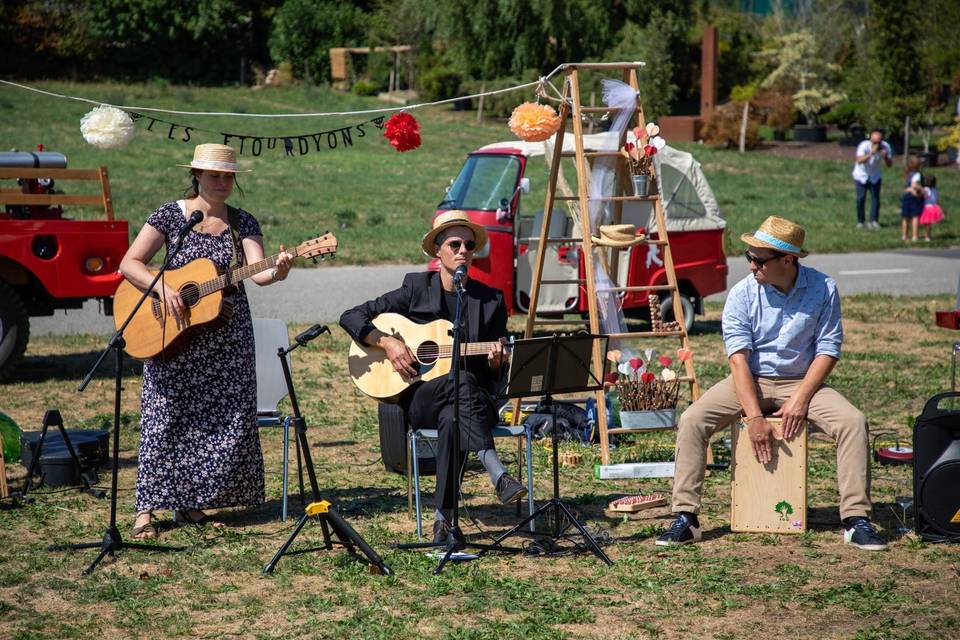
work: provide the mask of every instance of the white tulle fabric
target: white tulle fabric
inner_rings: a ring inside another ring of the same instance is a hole
[[[601,224],[610,223],[608,209],[599,198],[612,195],[615,179],[616,158],[602,156],[597,158],[593,165],[588,201],[590,226],[591,232],[595,233]],[[637,101],[637,93],[630,85],[616,80],[604,79],[602,85],[604,103],[616,112],[610,131],[612,135],[608,139],[612,141],[613,147],[605,150],[615,151],[621,137],[636,109]],[[594,263],[597,303],[601,318],[603,332],[608,334],[624,332],[625,322],[616,292],[608,291],[615,286],[603,266],[597,254]],[[611,348],[615,348],[616,341],[611,341]]]
[[[133,138],[136,131],[132,118],[124,111],[108,105],[100,105],[82,117],[80,129],[85,141],[99,149],[118,149],[126,147]]]

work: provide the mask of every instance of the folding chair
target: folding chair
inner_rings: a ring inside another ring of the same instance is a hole
[[[418,538],[422,538],[422,521],[419,462],[417,452],[419,441],[430,440],[435,441],[438,437],[438,429],[419,429],[409,426],[407,433],[409,446],[407,458],[408,468],[407,478],[408,484],[408,507],[415,506],[416,527]],[[492,427],[492,434],[494,438],[510,437],[522,439],[522,442],[518,440],[518,475],[523,478],[522,463],[519,458],[519,453],[523,445],[526,471],[528,515],[533,514],[535,507],[533,492],[532,439],[529,425],[507,425],[501,424]],[[534,525],[531,521],[531,532]]]
[[[290,428],[292,416],[284,415],[278,410],[278,405],[288,393],[282,367],[277,353],[279,348],[286,348],[290,341],[286,324],[283,320],[275,319],[253,318],[256,358],[257,398],[257,427],[283,427],[283,460],[281,520],[286,522],[288,510],[288,492]],[[289,364],[289,354],[286,357]]]

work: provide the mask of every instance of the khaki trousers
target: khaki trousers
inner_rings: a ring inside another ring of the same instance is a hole
[[[824,385],[812,397],[807,415],[809,430],[826,433],[837,444],[837,468],[841,518],[856,516],[868,517],[871,506],[869,495],[870,475],[868,431],[865,415],[831,387]],[[678,425],[676,462],[671,511],[699,513],[710,436],[740,419],[742,408],[736,396],[732,374],[708,390],[681,415]],[[772,413],[782,406],[800,385],[802,379],[790,379],[758,377],[755,382],[760,407],[764,414]]]

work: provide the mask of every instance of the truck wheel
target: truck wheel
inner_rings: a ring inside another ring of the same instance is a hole
[[[19,363],[26,349],[29,336],[29,319],[25,306],[14,290],[4,282],[0,280],[0,381],[5,380]]]
[[[694,320],[694,306],[692,301],[687,296],[680,294],[680,301],[683,312],[683,320],[686,331],[690,333]],[[664,322],[669,322],[674,320],[674,318],[672,294],[666,294],[661,301],[661,317]]]

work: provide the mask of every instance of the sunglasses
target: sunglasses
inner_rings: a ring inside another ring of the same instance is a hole
[[[766,263],[779,258],[783,257],[784,254],[776,253],[772,256],[767,258],[760,258],[754,255],[748,251],[744,253],[747,261],[754,264],[758,267],[762,267]]]
[[[445,244],[455,253],[460,250],[461,246],[465,246],[467,251],[474,251],[476,247],[476,242],[473,240],[468,240],[464,242],[459,240],[453,240]]]

